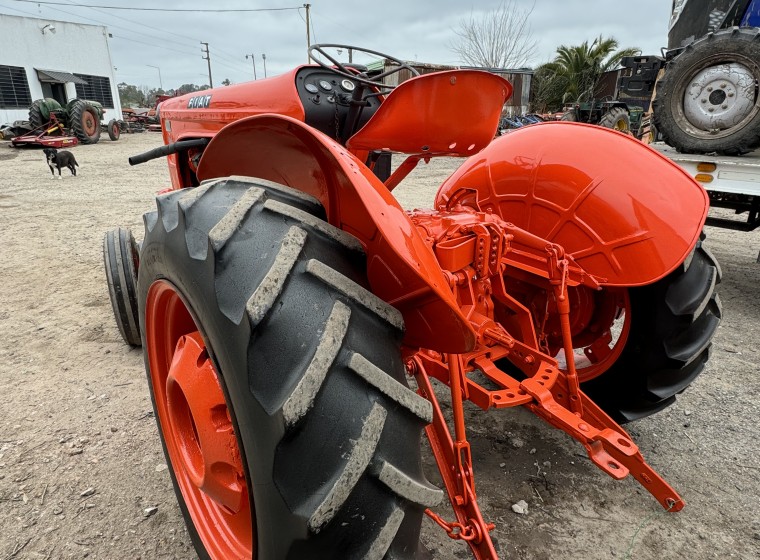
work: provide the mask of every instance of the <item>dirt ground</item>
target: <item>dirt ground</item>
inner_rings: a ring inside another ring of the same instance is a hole
[[[73,149],[81,165],[79,177],[53,181],[40,150],[15,150],[0,141],[0,470],[0,559],[91,558],[112,559],[195,558],[173,493],[150,404],[140,349],[129,349],[120,338],[108,298],[102,260],[102,240],[105,230],[118,225],[131,227],[142,239],[142,213],[152,208],[154,192],[169,185],[165,161],[158,160],[130,169],[126,158],[161,144],[160,135],[148,133]],[[760,462],[758,455],[760,404],[760,265],[756,263],[760,242],[760,232],[741,233],[708,228],[709,244],[723,267],[722,297],[724,314],[709,367],[669,410],[628,426],[648,461],[684,496],[688,506],[680,513],[668,514],[631,479],[615,482],[592,465],[579,445],[520,409],[468,415],[479,499],[486,519],[496,523],[494,534],[502,557],[516,559],[760,559]],[[406,207],[429,207],[435,188],[456,164],[442,160],[419,170],[397,191]],[[426,519],[422,539],[435,558],[469,558],[467,549]],[[510,507],[521,499],[528,503],[528,514],[518,515]],[[451,518],[445,506],[438,510]]]

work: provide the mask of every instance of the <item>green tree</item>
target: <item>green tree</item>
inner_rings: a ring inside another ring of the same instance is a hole
[[[613,38],[605,38],[600,36],[590,43],[586,41],[577,46],[560,46],[553,61],[539,67],[536,71],[533,83],[535,106],[558,110],[565,103],[588,101],[597,97],[600,77],[606,72],[618,68],[623,57],[640,54],[640,50],[636,48],[618,49],[619,43]]]
[[[228,79],[230,78],[226,78],[222,81],[222,85],[224,86],[228,86],[232,84],[232,82]]]
[[[189,93],[195,92],[207,89],[209,89],[209,86],[204,84],[204,85],[199,86],[195,84],[183,84],[176,89],[176,93],[179,95],[183,95]]]
[[[135,107],[145,107],[147,102],[144,92],[136,86],[124,82],[117,84],[122,108]]]

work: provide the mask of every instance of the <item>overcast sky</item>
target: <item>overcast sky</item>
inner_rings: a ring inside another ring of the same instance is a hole
[[[160,74],[165,90],[187,83],[208,83],[207,63],[202,58],[200,41],[209,42],[214,85],[227,78],[236,83],[253,79],[252,60],[244,55],[254,54],[258,78],[264,74],[262,55],[266,54],[266,69],[269,77],[306,62],[306,29],[304,9],[242,13],[170,13],[145,11],[107,10],[79,7],[74,4],[164,8],[205,9],[296,8],[303,4],[286,0],[223,0],[216,2],[194,0],[151,2],[147,0],[51,0],[65,5],[49,5],[9,0],[0,0],[0,13],[34,16],[47,19],[106,25],[113,36],[110,45],[117,81],[158,88]],[[333,0],[311,0],[312,42],[349,44],[387,53],[402,59],[441,64],[461,64],[449,46],[457,38],[453,30],[462,19],[498,7],[501,0],[441,0],[435,1],[391,0],[354,2]],[[534,66],[550,60],[559,45],[576,45],[601,35],[615,37],[622,47],[638,47],[646,54],[658,54],[666,42],[671,1],[667,0],[639,0],[633,4],[598,0],[536,0],[529,22],[539,48],[529,65]],[[529,9],[533,0],[515,0],[516,4]]]

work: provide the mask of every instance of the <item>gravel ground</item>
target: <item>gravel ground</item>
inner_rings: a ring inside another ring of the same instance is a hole
[[[73,149],[81,165],[79,176],[52,181],[41,151],[13,149],[0,142],[0,389],[3,395],[0,428],[0,558],[193,558],[194,554],[172,490],[151,409],[141,352],[123,344],[113,318],[102,265],[103,232],[118,225],[131,227],[142,238],[141,214],[152,207],[154,192],[170,184],[165,162],[158,160],[130,169],[126,158],[161,144],[160,135],[148,133]],[[580,446],[522,410],[480,413],[468,408],[468,428],[473,448],[478,495],[485,517],[497,525],[494,535],[502,557],[526,559],[562,558],[583,560],[688,558],[694,560],[760,558],[760,464],[757,453],[760,386],[759,366],[760,274],[756,260],[760,246],[760,232],[742,233],[707,228],[709,245],[723,266],[723,319],[708,369],[666,412],[627,426],[649,462],[684,496],[688,506],[678,514],[664,514],[654,500],[631,480],[612,481],[589,462]],[[406,208],[429,206],[436,187],[458,164],[446,159],[418,169],[397,192]],[[435,558],[469,558],[467,550],[426,519],[422,539]],[[524,499],[528,513],[519,516],[510,507]]]

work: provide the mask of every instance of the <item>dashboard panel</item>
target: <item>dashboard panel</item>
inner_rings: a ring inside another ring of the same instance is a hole
[[[350,101],[354,90],[362,86],[355,81],[338,75],[323,68],[310,66],[301,68],[296,75],[296,87],[299,97],[304,108],[306,123],[342,143],[346,139],[341,137],[350,106]],[[380,102],[376,95],[366,99],[366,105],[362,107],[356,130],[362,127],[380,106]]]

